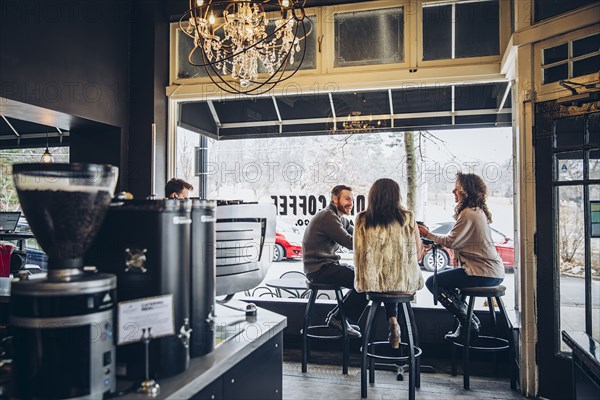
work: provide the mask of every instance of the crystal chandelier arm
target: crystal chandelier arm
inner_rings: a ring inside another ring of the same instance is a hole
[[[188,55],[188,62],[193,65],[204,67],[211,81],[223,91],[235,94],[257,95],[270,91],[275,85],[292,77],[300,69],[307,52],[305,40],[300,59],[300,44],[313,30],[313,23],[309,20],[310,26],[307,33],[306,16],[304,9],[305,0],[190,0],[190,9],[179,19],[179,27],[184,34],[193,39],[193,47]],[[272,10],[277,6],[281,12],[281,18],[270,19],[262,6],[272,1],[276,4],[267,7]],[[187,16],[188,22],[187,28],[183,28],[183,21]],[[219,16],[220,24],[215,27],[216,16]],[[302,32],[298,25],[302,24]],[[197,48],[201,53],[198,57]],[[304,33],[299,37],[298,32]]]
[[[282,25],[264,38],[248,46],[241,50],[231,54],[226,57],[220,58],[212,62],[214,64],[232,59],[263,43],[268,39],[273,37],[276,33],[284,28],[286,24],[282,24]],[[180,30],[188,36],[194,39],[194,48],[192,52],[198,47],[195,40],[197,35],[191,35],[183,28],[181,24],[183,19],[186,15],[184,15],[180,20]],[[312,23],[311,28],[307,34],[304,27],[304,35],[297,40],[304,40],[308,34],[312,33]],[[198,64],[192,61],[191,57],[187,57],[190,64],[196,66],[204,66],[209,64]],[[232,44],[222,43],[222,47],[229,49],[233,48]],[[279,48],[283,47],[283,45],[275,45],[271,48]],[[213,34],[210,38],[217,38],[219,37]],[[290,17],[286,22],[286,23],[292,20],[293,17]],[[296,32],[298,28],[298,23],[296,23]],[[206,39],[205,35],[199,35],[201,36]],[[196,32],[198,28],[196,26],[195,30]],[[200,50],[204,53],[203,49]],[[222,24],[219,28],[223,26]]]
[[[281,71],[280,78],[277,82],[282,82],[287,80],[294,76],[296,72],[298,72],[299,68],[293,71],[289,76],[283,77],[285,70],[284,65],[287,66],[290,56],[289,51],[284,60],[279,67],[275,72],[265,83],[269,83],[275,76],[275,75]],[[303,46],[302,56],[298,65],[302,65],[305,57],[306,51],[306,46]],[[296,37],[299,27],[298,23],[295,30],[294,35]],[[303,29],[306,34],[306,29],[303,23],[302,25]],[[258,82],[253,82],[254,83],[260,83]]]

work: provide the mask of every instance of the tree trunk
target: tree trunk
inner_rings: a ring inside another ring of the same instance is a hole
[[[414,132],[409,131],[404,132],[405,138],[404,142],[405,144],[406,161],[407,183],[407,207],[409,210],[416,211],[417,184],[416,165],[416,159],[414,141]]]

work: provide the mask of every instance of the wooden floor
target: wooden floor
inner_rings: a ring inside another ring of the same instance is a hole
[[[342,375],[340,365],[329,365],[309,364],[307,373],[301,373],[301,364],[296,361],[284,361],[283,374],[283,400],[296,400],[318,399],[333,400],[360,399],[360,368],[350,366],[348,375]],[[509,381],[505,378],[483,377],[471,377],[470,382],[471,390],[463,390],[463,375],[452,376],[447,372],[421,373],[421,388],[416,390],[416,398],[426,400],[465,399],[473,400],[490,399],[524,399],[519,393],[510,389]],[[377,370],[375,384],[368,387],[368,399],[379,399],[384,400],[408,398],[408,381],[397,381],[395,372]]]

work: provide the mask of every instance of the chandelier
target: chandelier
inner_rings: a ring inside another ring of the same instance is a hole
[[[344,131],[348,131],[348,133],[367,133],[375,130],[381,128],[385,128],[385,121],[379,120],[373,120],[373,115],[366,116],[362,116],[362,113],[359,111],[352,111],[342,123],[342,127]]]
[[[181,17],[179,24],[182,31],[193,39],[193,47],[188,57],[189,64],[204,67],[212,82],[222,90],[229,93],[255,95],[267,92],[279,83],[288,79],[298,71],[304,59],[307,45],[300,46],[300,42],[310,33],[305,26],[306,17],[304,9],[305,0],[190,0],[190,9]],[[290,69],[299,55],[300,61]],[[182,26],[185,19],[188,23],[187,27]]]

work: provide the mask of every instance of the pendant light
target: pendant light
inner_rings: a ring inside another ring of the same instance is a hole
[[[49,145],[48,132],[46,132],[46,136],[47,142],[45,150],[42,156],[40,162],[43,163],[52,163],[54,162],[53,155],[50,153],[48,145]]]

